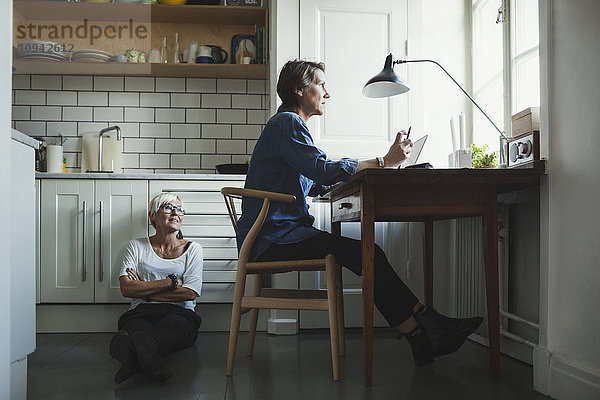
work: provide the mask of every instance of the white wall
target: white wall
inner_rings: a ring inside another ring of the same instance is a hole
[[[12,35],[12,1],[1,1],[0,6],[0,35],[3,39],[0,42],[0,87],[0,187],[5,188],[10,187],[10,163],[11,101]],[[6,285],[0,292],[0,399],[8,399],[10,395],[10,285]],[[0,224],[0,254],[2,254],[2,261],[0,261],[0,274],[6,282],[10,282],[10,250],[11,246],[9,233],[10,213],[6,213]],[[10,211],[10,196],[5,196],[4,201],[9,203],[4,205]]]
[[[540,346],[534,351],[534,384],[536,389],[555,398],[600,398],[600,313],[596,310],[600,300],[600,249],[597,233],[600,222],[600,178],[598,174],[600,142],[600,80],[598,74],[600,62],[600,25],[597,20],[600,10],[600,3],[596,0],[549,0],[540,2],[541,108],[541,134],[544,138],[543,149],[549,157],[548,176],[542,193],[541,274]]]

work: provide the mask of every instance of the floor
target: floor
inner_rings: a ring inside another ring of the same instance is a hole
[[[257,334],[254,358],[249,358],[245,355],[247,335],[241,333],[233,378],[225,377],[225,365],[228,337],[228,333],[201,333],[195,346],[170,355],[164,360],[174,373],[174,377],[166,383],[161,384],[150,381],[140,374],[117,386],[112,380],[119,365],[107,352],[110,334],[38,334],[37,349],[29,358],[28,399],[129,399],[209,400],[218,399],[294,400],[333,399],[462,399],[543,399],[547,398],[532,390],[532,367],[507,357],[503,357],[501,379],[491,380],[487,348],[469,341],[456,353],[436,360],[432,366],[415,368],[407,341],[398,341],[391,330],[376,331],[374,343],[374,378],[372,387],[365,387],[363,377],[362,335],[360,330],[347,330],[347,356],[341,360],[341,381],[332,382],[328,333],[324,331],[303,333],[295,336],[271,336],[264,333]]]

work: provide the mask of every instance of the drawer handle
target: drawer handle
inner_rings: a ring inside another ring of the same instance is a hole
[[[343,202],[339,204],[338,209],[341,210],[345,208],[350,209],[352,208],[352,203],[347,202]]]

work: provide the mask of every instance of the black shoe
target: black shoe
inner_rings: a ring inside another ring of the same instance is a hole
[[[134,350],[143,373],[151,379],[160,382],[164,382],[172,377],[172,371],[164,365],[159,352],[159,347],[155,339],[145,332],[137,331],[131,335]]]
[[[431,364],[434,360],[433,354],[428,338],[420,327],[417,327],[413,332],[405,334],[401,333],[397,335],[397,339],[401,339],[405,336],[410,345],[414,361],[417,366],[425,366]]]
[[[133,376],[139,369],[135,354],[133,350],[131,338],[126,331],[122,330],[115,334],[112,338],[109,345],[109,352],[111,356],[121,362],[121,367],[116,374],[114,378],[115,382],[118,384]]]
[[[433,357],[437,357],[451,353],[459,349],[465,341],[468,336],[473,333],[482,322],[483,318],[479,317],[465,318],[450,318],[439,313],[431,307],[423,307],[416,312],[414,316],[427,335],[433,353]]]

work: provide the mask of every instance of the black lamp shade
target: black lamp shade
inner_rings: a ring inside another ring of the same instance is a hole
[[[374,98],[379,98],[392,96],[404,93],[410,90],[406,82],[396,75],[393,69],[393,57],[390,53],[386,58],[383,70],[368,81],[363,88],[362,92],[364,96]]]

